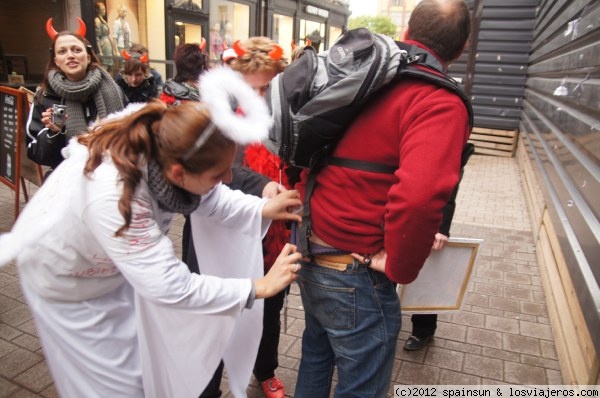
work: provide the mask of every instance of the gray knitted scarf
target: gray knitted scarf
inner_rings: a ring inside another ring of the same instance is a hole
[[[201,197],[198,195],[191,193],[172,184],[166,180],[162,169],[156,161],[150,161],[147,166],[148,176],[148,185],[153,198],[158,202],[161,209],[171,212],[188,215],[192,212],[199,206]]]
[[[69,138],[86,132],[88,127],[84,116],[82,104],[92,96],[97,112],[97,116],[101,119],[114,112],[122,110],[124,106],[121,95],[120,89],[109,74],[101,68],[95,68],[88,71],[86,76],[83,80],[75,82],[68,80],[65,75],[55,70],[51,70],[48,74],[49,84],[56,94],[65,100],[67,118],[66,123],[66,133]]]

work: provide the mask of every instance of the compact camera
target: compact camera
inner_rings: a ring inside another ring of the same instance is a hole
[[[54,104],[53,106],[52,119],[52,123],[58,127],[62,127],[64,125],[66,117],[66,106],[64,105],[58,104]]]

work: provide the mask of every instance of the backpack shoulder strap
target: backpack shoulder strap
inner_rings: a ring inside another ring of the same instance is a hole
[[[426,50],[419,47],[402,42],[396,42],[401,51],[405,51],[408,56],[405,57],[406,61],[400,65],[396,79],[400,79],[406,76],[410,76],[422,79],[428,81],[455,93],[461,98],[467,109],[469,116],[469,124],[472,129],[474,121],[474,114],[470,100],[464,91],[455,80],[447,76],[441,64],[434,55]]]
[[[416,63],[427,66],[433,69],[442,74],[444,74],[444,69],[442,65],[434,55],[422,48],[402,42],[396,40],[396,44],[400,50],[406,54],[400,66],[401,70],[404,66]]]
[[[448,90],[453,92],[459,96],[467,109],[469,116],[469,125],[472,129],[474,121],[474,114],[470,100],[460,86],[451,78],[439,75],[435,73],[411,66],[409,66],[398,73],[402,76],[410,76],[422,79],[433,83]]]

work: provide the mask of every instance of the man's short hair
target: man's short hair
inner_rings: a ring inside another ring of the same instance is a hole
[[[470,13],[467,5],[464,0],[422,0],[414,9],[409,20],[408,27],[408,39],[417,41],[425,45],[433,51],[445,62],[449,62],[459,57],[462,52],[470,34]]]
[[[198,79],[201,73],[208,69],[208,57],[203,51],[197,43],[193,44],[187,43],[176,47],[173,56],[176,68],[176,75],[174,79],[178,83],[189,81],[194,81]]]

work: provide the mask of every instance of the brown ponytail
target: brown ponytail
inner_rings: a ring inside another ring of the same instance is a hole
[[[172,164],[179,163],[190,173],[201,173],[213,166],[222,158],[223,154],[235,144],[217,130],[189,161],[183,162],[182,158],[210,123],[210,115],[198,102],[188,102],[176,107],[170,107],[157,100],[153,100],[136,112],[130,115],[100,122],[91,130],[90,134],[78,137],[78,142],[88,147],[89,156],[83,172],[87,177],[102,163],[103,157],[108,152],[123,181],[123,191],[118,205],[119,211],[125,220],[125,224],[116,232],[115,236],[121,236],[129,227],[132,218],[131,201],[143,175],[140,166],[148,160],[156,160],[164,170]]]

